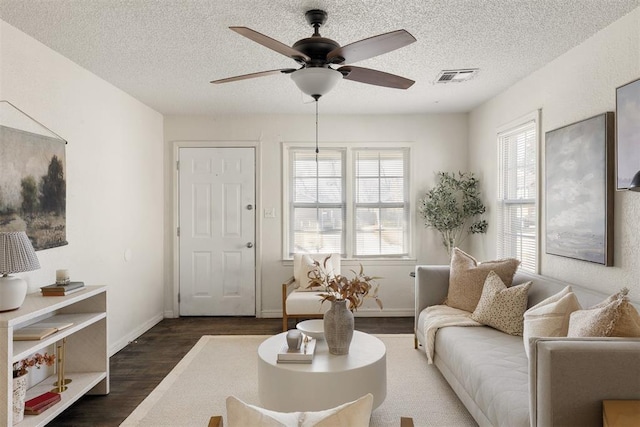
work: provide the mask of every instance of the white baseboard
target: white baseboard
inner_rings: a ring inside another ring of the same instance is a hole
[[[144,333],[150,329],[162,320],[163,320],[164,316],[163,314],[158,314],[150,319],[139,327],[134,330],[116,342],[110,345],[108,353],[109,357],[121,350]]]
[[[371,309],[361,309],[354,313],[355,317],[413,317],[416,312],[412,309],[388,309],[380,310],[373,308]],[[282,318],[282,310],[263,310],[258,317],[269,318]]]

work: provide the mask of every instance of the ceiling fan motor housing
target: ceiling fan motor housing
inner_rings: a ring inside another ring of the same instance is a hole
[[[318,36],[314,36],[302,39],[296,42],[292,47],[297,50],[307,55],[312,60],[307,62],[307,67],[323,67],[327,66],[327,54],[340,46],[337,42],[331,39]]]

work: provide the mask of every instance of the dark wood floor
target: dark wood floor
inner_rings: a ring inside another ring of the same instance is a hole
[[[260,319],[245,317],[185,317],[177,319],[165,319],[110,358],[110,394],[105,396],[85,396],[57,417],[49,426],[81,427],[118,426],[161,381],[203,335],[271,335],[281,332],[282,324],[281,319]],[[367,333],[413,333],[413,318],[356,318],[356,329]]]

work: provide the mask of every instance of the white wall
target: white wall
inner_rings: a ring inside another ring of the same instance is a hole
[[[54,282],[56,269],[69,268],[72,280],[108,286],[108,341],[111,355],[161,319],[163,314],[163,143],[163,119],[161,115],[57,53],[4,22],[0,20],[0,99],[9,101],[66,139],[67,223],[67,246],[37,252],[42,269],[23,275],[29,284],[30,291],[38,292],[39,287]],[[124,251],[131,248],[133,258],[128,263],[124,259]]]
[[[226,141],[231,147],[234,141],[258,141],[260,155],[258,183],[261,199],[257,203],[259,233],[257,237],[258,252],[261,269],[258,281],[261,285],[261,311],[257,316],[276,317],[281,315],[281,285],[292,273],[292,264],[282,261],[282,164],[281,141],[314,141],[315,118],[310,104],[309,115],[196,117],[172,116],[165,117],[165,212],[172,213],[165,218],[165,242],[166,316],[175,316],[177,285],[174,280],[174,220],[173,181],[176,172],[173,162],[174,141]],[[322,141],[355,142],[367,141],[378,142],[412,142],[412,202],[434,184],[435,178],[434,172],[442,170],[450,171],[465,170],[467,163],[467,114],[455,115],[403,116],[390,115],[376,116],[345,115],[320,117],[320,146]],[[383,314],[374,308],[358,310],[359,315],[412,315],[414,302],[413,281],[409,276],[416,263],[447,263],[447,254],[433,230],[426,230],[417,217],[412,225],[415,251],[414,259],[406,261],[363,261],[367,274],[382,276],[380,295],[385,307]],[[262,213],[265,208],[276,208],[277,219],[262,219]],[[357,267],[359,261],[343,261],[347,269]]]
[[[537,109],[541,109],[541,167],[540,177],[544,177],[544,133],[571,123],[609,111],[615,111],[615,91],[617,87],[640,77],[640,7],[568,52],[471,112],[469,120],[469,145],[470,169],[479,170],[487,200],[496,200],[496,128]],[[640,249],[640,225],[637,220],[640,209],[640,194],[628,192],[615,192],[614,241],[614,267],[606,267],[595,264],[544,254],[544,203],[540,204],[542,222],[540,251],[541,255],[540,270],[542,274],[562,279],[611,294],[625,285],[631,289],[631,299],[640,300],[640,266],[638,262]],[[490,225],[488,235],[474,239],[473,252],[480,259],[492,259],[496,253],[496,229]],[[490,212],[490,224],[496,224],[495,212]],[[544,201],[544,186],[542,182],[540,200]]]

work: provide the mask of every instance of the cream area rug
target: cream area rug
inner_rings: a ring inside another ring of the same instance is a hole
[[[225,398],[231,394],[248,403],[260,406],[257,382],[257,348],[268,336],[203,336],[200,340],[152,392],[121,425],[158,427],[163,426],[206,427],[211,415],[223,415],[226,422]],[[385,401],[372,413],[370,426],[399,426],[401,417],[413,417],[415,426],[435,426],[453,427],[476,426],[475,422],[435,367],[427,364],[425,352],[413,349],[413,335],[403,334],[399,335],[375,335],[385,343],[387,351],[387,395]],[[309,389],[309,398],[313,399],[313,390]]]

